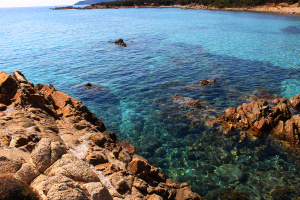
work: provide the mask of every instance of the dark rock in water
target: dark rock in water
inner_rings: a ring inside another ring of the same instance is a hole
[[[210,80],[202,80],[200,83],[200,85],[205,86],[209,85],[213,85],[214,84],[216,80],[214,79]]]
[[[202,106],[201,102],[198,100],[192,99],[194,98],[187,97],[183,97],[176,94],[172,97],[174,101],[174,102],[187,106],[191,106],[199,108]]]
[[[259,88],[260,89],[257,89],[253,92],[251,96],[252,96],[252,100],[256,100],[261,99],[269,100],[269,99],[271,100],[275,98],[275,96],[269,91],[268,90]]]
[[[92,84],[91,83],[87,83],[83,85],[87,87],[92,87]]]
[[[119,39],[115,41],[110,41],[110,43],[114,43],[119,45],[120,46],[127,47],[127,44],[122,40],[124,39]]]
[[[76,85],[76,87],[80,88],[88,92],[96,93],[98,94],[102,93],[101,94],[110,92],[110,89],[101,85],[96,83],[91,83],[89,82],[87,83]]]

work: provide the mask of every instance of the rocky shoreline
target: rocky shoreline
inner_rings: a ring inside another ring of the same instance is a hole
[[[134,153],[134,148],[129,141],[120,141],[115,134],[107,131],[105,125],[79,101],[57,90],[51,85],[34,84],[28,81],[20,71],[14,71],[12,76],[1,70],[0,78],[0,199],[15,199],[16,193],[24,195],[19,199],[107,199],[120,200],[124,199],[135,200],[141,199],[160,200],[164,199],[185,200],[194,200],[203,199],[186,183],[179,183],[167,178],[162,174],[144,158]],[[269,95],[267,91],[258,89],[250,102],[242,105],[237,108],[232,107],[225,110],[223,115],[206,104],[195,99],[175,95],[171,98],[173,103],[180,107],[190,108],[189,116],[194,124],[210,127],[215,127],[218,131],[220,137],[226,137],[238,131],[241,144],[255,143],[265,136],[272,138],[272,148],[277,149],[284,155],[299,163],[300,131],[300,94],[289,99]],[[238,171],[240,175],[238,180],[242,180],[245,174],[234,165],[226,164],[218,167],[213,172],[223,177],[229,169]],[[227,192],[218,194],[220,198],[227,195],[237,198],[250,199],[243,193],[233,188],[226,189]],[[215,79],[200,81],[198,87],[209,87],[215,83]],[[192,152],[199,148],[208,148],[197,144],[200,141],[195,141],[195,146],[188,149]],[[257,154],[264,158],[265,153],[261,152]],[[85,87],[92,87],[88,83]],[[200,115],[192,115],[196,112]],[[210,133],[216,136],[216,132]],[[1,182],[5,184],[1,188]]]
[[[114,133],[107,132],[104,124],[79,101],[65,94],[58,91],[51,85],[35,85],[27,80],[21,72],[15,70],[12,76],[1,70],[0,75],[0,124],[0,182],[3,183],[0,188],[0,198],[5,199],[93,199],[117,200],[128,199],[136,200],[140,199],[159,200],[166,199],[185,200],[189,199],[198,200],[202,199],[199,195],[193,192],[191,187],[186,183],[179,184],[160,173],[158,169],[149,164],[147,160],[133,153],[135,149],[126,141],[119,141]]]
[[[261,6],[250,7],[238,8],[219,8],[201,5],[197,4],[181,5],[163,6],[165,5],[159,6],[151,6],[153,5],[146,6],[142,6],[114,7],[110,7],[102,5],[93,4],[85,7],[75,7],[71,6],[65,7],[60,7],[52,8],[52,10],[56,10],[75,9],[81,10],[98,9],[108,9],[129,8],[178,8],[185,9],[206,10],[215,10],[236,11],[242,11],[253,12],[274,13],[279,14],[296,15],[300,15],[300,8],[299,3],[297,3],[290,5],[287,3],[281,3],[277,4],[273,3],[269,3]]]

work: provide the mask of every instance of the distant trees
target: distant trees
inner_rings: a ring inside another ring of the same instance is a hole
[[[299,2],[299,0],[123,0],[119,1],[113,1],[109,2],[99,3],[101,5],[105,5],[109,7],[118,6],[147,6],[152,5],[156,6],[163,5],[171,5],[175,4],[186,5],[193,3],[200,4],[198,5],[213,6],[218,8],[233,7],[249,7],[254,6],[263,5],[267,3],[274,3],[276,4],[284,2],[286,3],[293,4]]]

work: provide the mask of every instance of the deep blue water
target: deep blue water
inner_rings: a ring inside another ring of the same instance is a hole
[[[292,199],[299,195],[300,182],[299,171],[293,160],[275,145],[276,142],[267,136],[258,140],[248,137],[241,141],[241,132],[226,136],[216,129],[207,127],[205,123],[219,116],[225,108],[247,102],[256,89],[263,88],[280,97],[290,97],[300,94],[300,16],[295,16],[242,12],[169,9],[66,10],[54,11],[46,7],[39,8],[18,8],[0,9],[0,68],[10,73],[15,70],[21,70],[32,83],[52,84],[58,89],[82,101],[99,117],[103,120],[109,131],[115,132],[120,139],[129,139],[136,148],[138,153],[146,158],[168,176],[180,182],[188,182],[201,195],[207,199],[216,199],[221,189],[230,187],[246,194],[252,199],[273,199],[283,193]],[[172,98],[175,94],[199,100],[205,104],[205,109],[186,106],[185,102]],[[216,84],[203,88],[198,85],[199,80],[216,78]],[[107,42],[121,38],[129,45],[125,48]],[[81,85],[88,82],[93,83],[95,89],[89,92]]]

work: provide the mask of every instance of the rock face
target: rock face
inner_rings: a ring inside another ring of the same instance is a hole
[[[290,106],[294,109],[299,108],[299,103],[300,95],[297,96],[293,97],[289,100],[285,98],[279,99],[281,98],[274,99],[271,103],[275,105],[271,109],[266,100],[262,99],[248,103],[244,103],[243,105],[238,107],[237,109],[232,107],[225,110],[223,115],[220,118],[223,123],[223,125],[228,131],[234,129],[241,129],[248,130],[247,133],[257,136],[261,136],[266,133],[271,132],[273,136],[281,140],[287,141],[293,146],[300,146],[300,114],[292,116],[289,107]]]
[[[191,188],[186,184],[179,185],[175,182],[165,178],[156,168],[149,164],[147,160],[133,153],[134,149],[129,143],[118,141],[116,135],[106,131],[104,124],[79,101],[65,94],[58,91],[51,85],[35,85],[27,80],[21,72],[14,71],[12,76],[1,70],[0,75],[0,169],[1,175],[9,176],[16,180],[20,180],[36,191],[42,199],[93,199],[106,200],[129,199],[133,200],[140,199],[202,199],[199,195],[192,192]],[[299,123],[296,118],[294,123]]]

